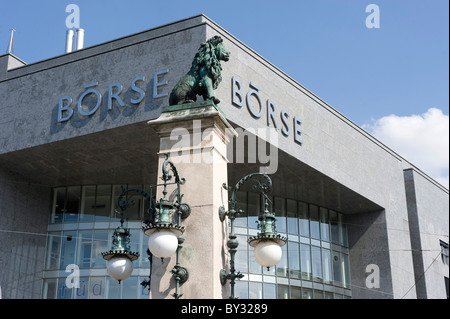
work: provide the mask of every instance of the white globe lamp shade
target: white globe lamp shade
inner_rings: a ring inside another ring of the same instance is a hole
[[[161,230],[153,233],[149,236],[148,242],[148,246],[151,253],[155,256],[161,258],[167,258],[172,256],[176,251],[178,247],[178,239],[176,235],[172,232],[167,230]]]
[[[134,268],[133,263],[128,257],[122,256],[116,256],[118,257],[114,257],[107,261],[107,270],[110,276],[114,279],[119,281],[119,282],[128,278],[131,274]]]
[[[279,244],[274,241],[269,240],[267,241],[262,241],[257,244],[254,249],[254,256],[258,264],[264,267],[270,268],[276,265],[281,260],[282,254],[282,250]]]

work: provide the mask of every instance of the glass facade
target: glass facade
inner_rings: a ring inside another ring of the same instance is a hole
[[[62,187],[53,189],[53,204],[49,223],[42,296],[45,299],[140,299],[149,299],[149,291],[139,284],[149,277],[149,262],[146,251],[147,238],[141,230],[142,224],[148,204],[140,194],[130,194],[128,200],[134,203],[126,212],[127,221],[124,226],[130,229],[131,250],[139,252],[141,257],[134,262],[134,270],[131,277],[119,284],[107,274],[105,261],[100,253],[111,249],[113,230],[119,226],[120,215],[115,211],[117,198],[122,192],[120,185],[95,185],[91,186]],[[142,185],[128,185],[127,188],[142,187]]]
[[[53,190],[53,203],[49,224],[42,297],[49,299],[96,299],[127,299],[148,298],[150,293],[139,284],[149,277],[149,262],[147,258],[147,238],[141,229],[148,203],[140,194],[130,195],[129,200],[135,204],[125,211],[127,220],[124,226],[131,229],[131,250],[139,252],[141,256],[134,263],[134,270],[131,277],[119,284],[108,276],[101,253],[110,249],[114,229],[119,225],[119,216],[115,211],[117,199],[121,192],[121,185],[91,185],[87,186],[60,187]],[[239,201],[238,206],[246,212],[235,220],[235,230],[238,237],[239,245],[235,264],[237,270],[244,274],[244,278],[236,282],[235,295],[241,299],[288,299],[347,298],[351,296],[349,272],[349,262],[346,225],[342,214],[322,207],[294,200],[277,197],[271,198],[276,215],[277,232],[289,238],[287,244],[282,247],[283,256],[278,265],[267,270],[256,263],[252,249],[247,243],[248,236],[257,235],[257,219],[262,207],[259,194],[248,192],[239,192],[237,197]],[[128,188],[142,188],[142,185],[127,185]]]
[[[253,255],[253,248],[247,244],[248,237],[258,234],[257,223],[257,215],[261,210],[261,200],[258,193],[237,192],[238,207],[246,212],[235,220],[235,231],[238,237],[239,245],[235,263],[237,270],[244,274],[244,278],[236,282],[235,291],[235,296],[241,299],[328,299],[351,298],[347,231],[343,214],[321,207],[299,201],[277,197],[271,198],[276,216],[276,231],[289,239],[287,244],[282,247],[283,256],[279,264],[268,270],[258,265]]]

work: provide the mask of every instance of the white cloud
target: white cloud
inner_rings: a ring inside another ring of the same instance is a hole
[[[374,121],[370,124],[363,125],[363,127],[376,138],[392,149],[414,165],[447,188],[449,187],[449,116],[444,114],[441,109],[431,108],[428,111],[421,115],[404,116],[390,115]]]

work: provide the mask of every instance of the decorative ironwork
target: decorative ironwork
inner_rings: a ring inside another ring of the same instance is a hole
[[[119,196],[117,202],[120,212],[120,225],[114,233],[113,240],[113,248],[108,252],[102,253],[104,259],[108,260],[118,255],[124,255],[132,261],[136,260],[140,255],[130,251],[129,240],[130,233],[128,229],[123,228],[124,218],[124,213],[127,208],[135,203],[125,196],[131,192],[136,192],[144,196],[151,203],[148,212],[151,217],[143,221],[144,226],[142,228],[145,234],[149,236],[155,232],[163,229],[171,231],[177,236],[178,242],[178,246],[176,252],[176,264],[171,271],[174,277],[176,284],[174,298],[178,299],[183,295],[179,293],[179,286],[188,280],[189,274],[187,269],[180,266],[179,259],[179,253],[182,248],[184,227],[180,225],[182,221],[190,215],[191,209],[189,205],[182,202],[183,195],[181,192],[181,185],[184,185],[186,179],[180,178],[175,166],[169,159],[167,153],[164,153],[165,160],[162,167],[162,177],[163,183],[149,186],[151,191],[154,187],[163,186],[163,198],[154,205],[152,195],[140,188],[133,188],[127,189],[122,186],[122,192]],[[142,287],[150,289],[152,269],[152,261],[153,255],[148,248],[147,252],[150,263],[150,270],[149,279],[141,282]],[[167,185],[177,185],[175,202],[171,202],[167,197]],[[169,182],[173,177],[175,182]]]
[[[124,216],[124,207],[119,205],[121,209],[120,214],[121,218],[120,219],[120,226],[116,228],[112,237],[112,245],[111,250],[101,253],[103,258],[107,261],[111,260],[113,258],[119,257],[128,258],[131,262],[135,260],[139,257],[139,252],[132,252],[130,248],[130,233],[129,229],[123,227],[124,221],[125,221]],[[121,280],[119,280],[120,285]]]
[[[234,230],[234,219],[245,211],[236,208],[237,204],[237,192],[247,181],[252,180],[253,184],[252,189],[261,193],[264,199],[264,211],[258,217],[258,228],[262,231],[256,236],[251,236],[247,242],[253,247],[262,241],[273,241],[282,247],[288,239],[276,233],[275,214],[269,211],[269,204],[271,201],[266,193],[271,190],[272,182],[268,175],[261,173],[254,173],[246,176],[237,182],[234,188],[227,186],[224,182],[223,188],[227,190],[232,190],[232,195],[229,204],[230,208],[227,212],[223,206],[219,208],[219,217],[222,223],[227,215],[230,220],[230,228],[229,239],[226,243],[230,253],[230,273],[228,273],[223,268],[220,272],[220,280],[223,286],[230,279],[231,291],[230,299],[235,299],[234,292],[235,280],[244,277],[240,272],[236,273],[235,264],[235,255],[237,251],[238,244],[237,237]],[[257,177],[263,177],[263,182],[256,178]]]
[[[144,288],[144,289],[148,288],[149,292],[150,290],[151,279],[152,271],[152,255],[149,249],[147,249],[147,253],[149,262],[149,275],[148,280],[144,280],[140,283]]]

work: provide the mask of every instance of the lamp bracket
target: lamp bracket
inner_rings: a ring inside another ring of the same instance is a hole
[[[226,277],[228,277],[226,271],[223,269],[221,269],[220,272],[219,277],[220,275],[220,281],[222,286],[226,284],[228,278]]]
[[[177,279],[179,280],[179,284],[182,284],[186,282],[189,278],[189,274],[188,270],[184,267],[179,266],[175,266],[171,271],[171,272],[177,281]]]
[[[219,215],[219,217],[222,223],[224,221],[226,216],[227,216],[227,212],[224,206],[220,206],[218,211]]]

